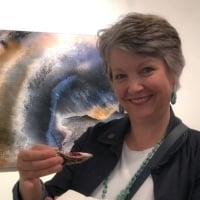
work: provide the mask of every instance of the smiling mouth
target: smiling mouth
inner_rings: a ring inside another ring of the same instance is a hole
[[[137,105],[141,105],[149,101],[153,95],[147,95],[149,96],[145,96],[131,99],[130,102]]]

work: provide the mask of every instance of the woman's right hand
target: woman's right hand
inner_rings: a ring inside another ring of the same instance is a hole
[[[38,178],[60,171],[62,168],[63,159],[59,156],[57,154],[55,148],[48,146],[49,145],[38,144],[29,149],[20,151],[17,158],[17,168],[19,172],[20,176],[20,180],[27,181],[33,181]]]
[[[40,179],[40,177],[55,173],[61,170],[63,165],[61,164],[64,162],[62,157],[58,156],[56,151],[55,148],[48,146],[49,145],[38,144],[29,149],[23,150],[18,154],[17,161],[17,168],[19,172],[20,177],[19,182],[19,190],[23,200],[37,200],[41,199],[42,195],[42,185]]]

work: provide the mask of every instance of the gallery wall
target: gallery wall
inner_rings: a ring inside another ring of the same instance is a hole
[[[200,4],[199,0],[116,0],[75,0],[71,1],[61,0],[53,1],[41,0],[31,0],[27,1],[23,0],[7,0],[0,2],[1,11],[0,12],[0,29],[9,29],[33,31],[55,32],[68,33],[95,34],[98,29],[103,28],[113,22],[121,15],[130,11],[145,12],[159,14],[167,18],[178,30],[183,41],[183,49],[186,59],[186,65],[181,80],[182,87],[178,93],[178,99],[177,103],[174,107],[176,114],[186,123],[193,128],[200,129],[200,125],[199,121],[200,117],[200,106],[199,108],[200,96],[199,92],[200,90],[199,82],[200,66],[200,53],[198,44],[200,44],[200,27],[199,23],[200,19],[200,15],[199,10]],[[13,185],[18,178],[18,174],[16,171],[8,172],[2,171],[0,174],[0,199],[12,200],[12,195],[11,191]],[[45,180],[49,178],[45,176]]]

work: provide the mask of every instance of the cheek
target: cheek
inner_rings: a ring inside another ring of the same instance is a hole
[[[174,86],[173,82],[175,81],[173,81],[171,76],[165,72],[161,72],[160,74],[156,74],[158,75],[153,79],[152,80],[152,85],[153,85],[161,90],[166,90],[167,93],[170,89],[170,92],[173,88],[173,84]]]
[[[165,79],[167,80],[161,80],[160,84],[161,83],[163,83],[159,85],[158,89],[160,92],[160,93],[164,99],[165,100],[169,101],[171,97],[172,89],[173,91],[173,86],[171,82],[168,81],[170,80]]]
[[[114,88],[114,91],[115,95],[119,101],[125,98],[126,94],[126,93],[125,89],[121,87],[116,87],[118,88]]]

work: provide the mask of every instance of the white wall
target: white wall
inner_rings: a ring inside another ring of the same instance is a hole
[[[182,83],[182,87],[178,94],[178,102],[174,107],[176,114],[180,116],[186,124],[194,128],[200,129],[200,125],[199,121],[200,117],[200,108],[198,104],[200,101],[200,88],[199,84],[200,64],[200,50],[198,49],[200,42],[200,27],[199,23],[200,19],[200,11],[199,13],[200,4],[200,0],[116,0],[74,0],[70,1],[64,0],[28,0],[4,0],[6,1],[0,1],[1,12],[0,10],[0,29],[10,29],[36,31],[46,31],[72,33],[76,33],[95,34],[97,30],[104,27],[117,19],[118,16],[127,12],[132,11],[155,13],[159,14],[169,19],[170,22],[178,29],[183,41],[183,48],[186,59],[186,64],[181,81]],[[18,178],[18,172],[0,172],[0,199],[10,200],[12,199],[11,188]],[[45,180],[49,178],[45,176]]]

